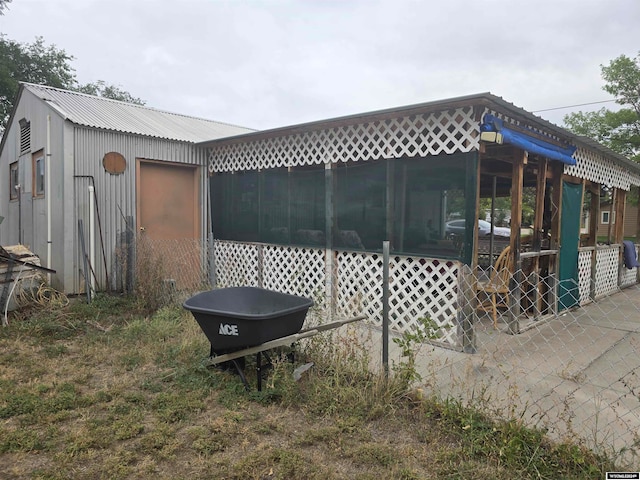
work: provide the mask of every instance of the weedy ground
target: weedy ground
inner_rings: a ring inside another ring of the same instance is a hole
[[[551,443],[542,431],[527,429],[516,421],[497,423],[454,401],[439,400],[437,392],[414,393],[410,387],[412,362],[402,363],[389,379],[369,372],[367,353],[348,332],[320,337],[297,348],[295,365],[277,357],[261,392],[246,391],[236,375],[202,366],[210,345],[189,313],[174,305],[147,314],[133,298],[104,295],[88,305],[79,300],[68,306],[23,310],[10,317],[10,326],[0,329],[0,479],[120,479],[128,478],[215,479],[407,479],[605,478],[603,472],[614,469],[613,462],[579,445]],[[310,361],[316,364],[296,383],[290,371],[298,364]],[[250,382],[256,382],[248,359],[247,370]]]

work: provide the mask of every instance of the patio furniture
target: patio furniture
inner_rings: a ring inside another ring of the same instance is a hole
[[[477,288],[478,298],[478,302],[477,309],[483,311],[491,313],[493,321],[494,328],[497,328],[497,308],[508,308],[509,304],[509,283],[512,271],[512,257],[510,254],[510,247],[508,246],[502,251],[495,264],[491,269],[489,279],[484,282],[478,282]]]

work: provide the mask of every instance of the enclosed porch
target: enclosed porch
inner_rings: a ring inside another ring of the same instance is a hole
[[[204,143],[209,159],[211,228],[214,243],[217,286],[252,285],[312,297],[324,317],[366,314],[374,325],[381,325],[382,301],[383,241],[390,241],[390,323],[395,332],[412,331],[428,320],[433,329],[433,340],[440,345],[470,352],[475,351],[474,333],[478,322],[495,322],[499,332],[518,333],[527,323],[543,319],[637,281],[621,269],[621,246],[614,226],[609,245],[600,245],[594,231],[582,225],[586,204],[591,215],[607,200],[613,200],[619,220],[624,217],[624,199],[631,186],[639,184],[638,168],[600,146],[582,140],[488,93],[255,133]],[[535,153],[501,139],[481,139],[481,126],[485,114],[498,115],[508,125],[563,148],[575,148],[575,166],[558,160],[546,151]],[[496,318],[478,308],[484,301],[479,285],[489,280],[500,256],[506,266],[506,289],[495,302]]]

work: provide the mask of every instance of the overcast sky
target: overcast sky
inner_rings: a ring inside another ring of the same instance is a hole
[[[37,35],[71,55],[79,83],[101,80],[114,84],[145,100],[149,107],[260,129],[270,128],[489,91],[529,111],[601,101],[611,98],[602,88],[600,65],[622,54],[635,58],[640,50],[640,0],[464,0],[424,1],[384,0],[230,1],[204,0],[13,0],[0,20],[0,32],[15,41],[32,43]],[[563,115],[573,110],[615,107],[613,103],[537,113],[560,125]]]

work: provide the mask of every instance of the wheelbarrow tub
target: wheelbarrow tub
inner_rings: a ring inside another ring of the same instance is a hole
[[[211,344],[212,352],[225,352],[234,349],[254,346],[299,332],[302,327],[309,308],[313,305],[313,301],[307,298],[254,287],[229,287],[200,293],[186,300],[182,306],[191,312]]]

